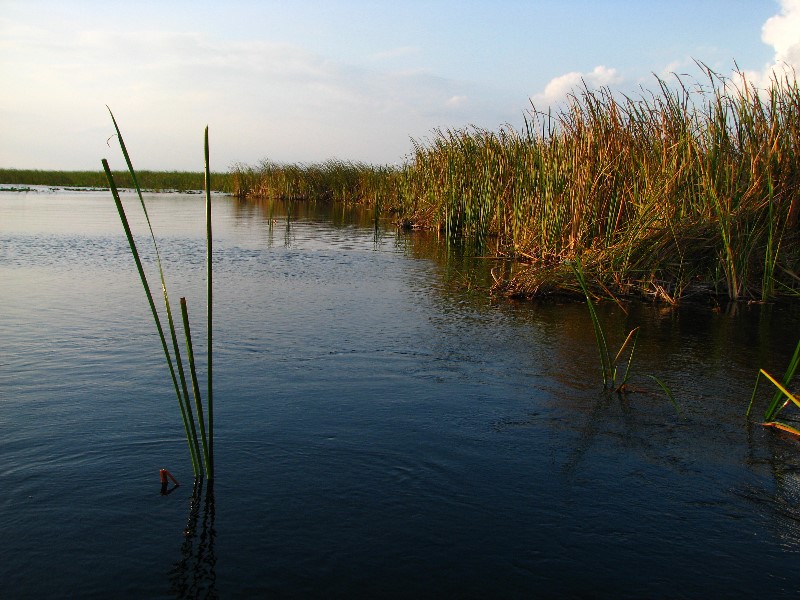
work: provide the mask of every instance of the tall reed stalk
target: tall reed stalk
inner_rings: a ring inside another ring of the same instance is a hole
[[[212,380],[211,373],[211,251],[210,176],[208,154],[208,129],[205,136],[207,238],[208,266],[208,337],[209,368],[208,375],[209,403],[209,431],[207,437],[201,397],[196,372],[189,323],[188,309],[184,297],[180,302],[196,412],[196,418],[201,432],[202,454],[187,384],[163,269],[157,242],[138,180],[120,130],[113,114],[109,108],[116,135],[148,227],[156,258],[174,357],[171,355],[164,331],[143,266],[119,193],[113,174],[106,159],[102,159],[102,166],[118,212],[155,323],[177,398],[186,436],[195,477],[202,477],[203,470],[209,479],[213,479],[213,411],[211,401]]]
[[[207,403],[209,435],[208,440],[208,463],[207,474],[210,480],[213,480],[214,470],[214,437],[213,372],[213,281],[213,264],[212,257],[213,251],[211,192],[212,188],[210,162],[208,126],[204,133],[204,150],[205,178],[204,182],[206,203],[206,253],[207,289]]]

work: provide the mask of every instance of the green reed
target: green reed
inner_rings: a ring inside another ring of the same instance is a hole
[[[607,342],[605,333],[596,311],[588,285],[586,281],[582,264],[579,258],[568,262],[572,269],[582,291],[585,296],[599,351],[603,382],[604,388],[610,388],[614,391],[623,392],[630,377],[630,368],[633,360],[639,328],[631,330],[622,344],[619,350],[613,358]],[[625,351],[629,344],[631,345],[624,373],[619,381],[617,380],[619,363],[623,356]]]
[[[613,391],[621,395],[628,391],[627,385],[632,375],[631,369],[640,327],[633,328],[624,340],[616,354],[612,355],[607,342],[607,337],[594,305],[593,296],[587,283],[583,266],[579,257],[575,259],[568,261],[581,290],[585,297],[593,328],[600,357],[600,363],[604,389]],[[674,397],[671,390],[664,382],[654,375],[645,375],[658,385],[673,405],[678,413],[682,412],[680,406]],[[620,372],[619,367],[629,346],[625,370],[618,379]]]
[[[380,204],[387,207],[395,207],[398,199],[397,181],[399,169],[387,166],[377,166],[356,162],[330,160],[322,163],[300,164],[281,164],[263,160],[258,167],[250,167],[241,164],[235,165],[229,175],[232,183],[232,192],[239,197],[255,197],[318,202],[328,202]]]
[[[207,439],[201,398],[195,367],[186,299],[181,297],[181,310],[197,418],[202,437],[202,457],[186,379],[162,264],[155,236],[137,176],[116,120],[109,109],[120,147],[126,163],[133,187],[136,191],[149,231],[154,250],[159,274],[174,357],[171,355],[162,324],[119,193],[113,174],[106,159],[102,159],[102,166],[123,226],[130,249],[152,313],[176,394],[186,436],[195,477],[202,477],[203,467],[208,478],[213,479],[213,451]],[[208,341],[209,363],[209,432],[208,439],[213,440],[213,424],[211,398],[211,312],[211,259],[210,188],[206,184],[208,259],[209,337]],[[206,162],[206,183],[210,183],[208,164],[208,136],[206,128],[205,148]]]
[[[764,414],[764,425],[773,426],[792,432],[800,436],[800,431],[778,420],[778,416],[791,402],[800,408],[800,401],[795,394],[791,393],[788,388],[795,376],[800,365],[800,343],[799,341],[780,382],[763,369],[759,370],[746,414],[749,417],[753,407],[757,392],[759,383],[762,376],[772,382],[777,389],[772,398],[769,405]]]
[[[207,405],[209,434],[208,435],[208,451],[207,474],[210,480],[213,480],[214,470],[214,442],[213,367],[213,355],[212,351],[213,343],[213,276],[212,251],[213,247],[212,224],[212,208],[211,199],[212,183],[210,165],[209,136],[208,126],[204,133],[204,183],[206,206],[206,263],[207,285]]]

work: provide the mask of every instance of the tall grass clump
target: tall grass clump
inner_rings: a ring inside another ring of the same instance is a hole
[[[279,164],[264,160],[258,167],[236,166],[229,175],[237,196],[373,204],[377,210],[394,213],[398,224],[439,229],[447,241],[514,261],[513,275],[499,282],[503,293],[514,296],[535,296],[574,288],[570,261],[580,256],[586,273],[616,295],[637,296],[675,304],[692,295],[705,294],[740,300],[767,301],[779,296],[800,296],[800,232],[798,228],[800,185],[800,92],[794,73],[774,74],[766,89],[758,89],[741,74],[727,79],[698,62],[703,74],[700,81],[677,76],[669,81],[656,77],[655,89],[634,97],[586,86],[573,92],[563,108],[541,112],[532,106],[520,131],[505,125],[495,132],[473,127],[433,131],[429,139],[413,141],[413,152],[400,167],[378,167],[335,160],[316,164]]]
[[[208,320],[208,395],[207,399],[208,431],[206,424],[195,363],[191,337],[187,304],[185,298],[180,299],[181,313],[190,372],[195,411],[192,407],[176,329],[157,243],[138,180],[118,125],[113,115],[109,109],[120,147],[147,223],[156,258],[172,350],[172,355],[161,321],[118,190],[113,174],[106,159],[102,159],[102,166],[118,212],[156,327],[177,398],[186,436],[195,477],[201,477],[204,471],[207,478],[212,481],[214,472],[213,459],[212,346],[212,279],[211,196],[208,141],[208,128],[205,132],[205,188],[206,196]]]
[[[229,174],[233,193],[240,198],[270,198],[319,202],[363,203],[388,207],[396,206],[398,197],[398,174],[400,169],[394,167],[369,165],[363,163],[335,160],[309,164],[281,164],[264,160],[256,168],[241,164],[235,165]]]
[[[488,250],[527,265],[503,286],[507,294],[529,296],[569,287],[573,275],[567,262],[581,255],[585,269],[616,294],[642,296],[673,303],[693,293],[719,294],[732,299],[768,300],[779,294],[798,295],[800,291],[797,214],[800,185],[800,92],[794,75],[774,76],[767,90],[758,90],[742,76],[736,83],[704,67],[705,82],[689,84],[677,76],[672,83],[657,78],[657,90],[636,98],[615,94],[609,89],[576,91],[561,111],[544,113],[531,109],[520,132],[507,127],[496,132],[473,128],[435,131],[431,140],[415,142],[412,160],[400,178],[403,217],[438,228],[450,239],[468,240],[484,252]]]

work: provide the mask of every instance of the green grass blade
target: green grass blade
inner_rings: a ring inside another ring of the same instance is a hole
[[[778,389],[780,391],[779,400],[782,400],[784,395],[797,406],[800,407],[800,400],[785,388],[783,384],[779,382],[763,369],[760,369],[760,373],[770,380]],[[771,420],[781,409],[773,409],[770,417],[764,420]]]
[[[800,341],[799,341],[785,373],[781,381],[781,385],[779,389],[787,387],[791,382],[794,377],[800,363]],[[764,420],[771,420],[778,411],[778,405],[780,404],[783,397],[781,392],[777,392],[773,397],[767,412],[767,416]],[[774,381],[771,376],[768,376],[770,380]]]
[[[200,451],[189,398],[189,393],[176,330],[169,300],[163,267],[157,243],[138,179],[119,127],[112,112],[109,107],[109,111],[116,131],[118,141],[135,188],[147,223],[156,256],[156,262],[158,267],[166,313],[175,360],[177,372],[179,376],[183,398],[183,405],[187,414],[192,436],[190,443],[194,446],[194,451],[197,458],[192,465],[199,464]],[[199,469],[195,467],[195,477],[200,475]]]
[[[190,421],[186,410],[185,401],[178,384],[172,359],[170,355],[164,332],[143,267],[127,218],[107,160],[103,159],[102,163],[109,185],[116,206],[145,292],[156,326],[176,393],[187,438],[195,476],[199,473],[198,456],[193,446],[190,431]]]
[[[756,379],[751,397],[746,413],[746,416],[749,417],[750,416],[755,399],[760,379],[762,373],[759,371],[756,376]],[[768,419],[769,409],[765,415],[767,421]]]
[[[668,398],[672,403],[679,414],[681,411],[680,407],[668,386],[665,384],[658,378],[652,375],[646,375],[650,378],[662,389]]]
[[[631,331],[623,344],[617,356],[614,361],[615,366],[632,337],[632,344],[625,371],[622,382],[621,381],[620,386],[624,385],[628,380],[630,376],[630,370],[634,354],[639,332],[639,327],[637,327]]]
[[[208,127],[206,127],[204,138],[205,184],[206,206],[206,232],[207,254],[207,393],[208,429],[208,441],[207,474],[209,480],[213,480],[214,468],[214,428],[213,383],[213,362],[212,358],[213,336],[213,314],[212,239],[211,173],[210,168]]]
[[[196,370],[193,350],[191,338],[190,324],[186,299],[182,297],[180,301],[185,338],[193,392],[197,414],[197,420],[200,430],[202,447],[206,474],[209,477],[209,458],[207,438],[203,414],[201,395]]]
[[[612,365],[604,333],[597,314],[594,307],[583,273],[583,269],[580,260],[576,259],[575,261],[568,261],[585,296],[587,301],[587,305],[594,330],[600,356],[604,387],[608,387],[608,380],[612,373]]]

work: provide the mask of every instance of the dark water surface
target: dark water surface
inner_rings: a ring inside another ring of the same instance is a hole
[[[432,237],[374,230],[368,216],[340,208],[317,212],[297,206],[288,227],[285,208],[215,197],[215,399],[217,478],[212,496],[201,490],[193,504],[191,469],[177,405],[148,309],[112,202],[106,193],[2,193],[0,202],[0,598],[159,598],[182,597],[466,598],[595,597],[615,598],[796,597],[800,589],[800,444],[790,436],[747,422],[743,416],[758,367],[782,373],[800,334],[798,311],[779,306],[741,306],[736,309],[632,307],[627,318],[615,305],[600,306],[611,338],[618,345],[632,326],[640,325],[634,393],[623,399],[602,395],[596,348],[585,305],[578,303],[517,304],[490,298],[483,288],[493,263],[453,257]],[[197,354],[204,353],[204,200],[191,194],[147,197],[173,300],[188,297]],[[167,497],[159,494],[158,469],[167,467],[183,484]],[[683,409],[680,415],[646,375],[665,379]],[[125,195],[129,214],[134,216],[134,196]],[[768,402],[765,384],[758,413]]]

